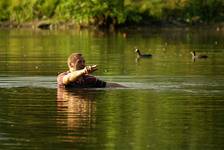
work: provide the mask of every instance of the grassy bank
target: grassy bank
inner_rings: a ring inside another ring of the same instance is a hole
[[[83,27],[88,27],[90,26],[112,28],[122,26],[127,26],[138,25],[142,26],[147,25],[154,25],[158,26],[169,25],[185,26],[200,25],[219,23],[224,21],[224,4],[223,0],[149,0],[84,0],[82,1],[78,0],[2,0],[0,3],[0,25],[6,27],[18,27],[22,26],[33,27],[38,27],[40,26],[56,28],[60,26]]]

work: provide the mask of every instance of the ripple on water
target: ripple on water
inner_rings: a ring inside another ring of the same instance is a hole
[[[222,77],[218,77],[211,78],[209,79],[202,76],[183,76],[185,77],[175,76],[170,77],[168,76],[99,76],[97,77],[108,82],[114,82],[122,84],[128,87],[128,89],[146,89],[161,91],[181,91],[193,93],[197,91],[202,93],[207,92],[212,92],[216,93],[223,92],[224,86],[224,78]],[[54,76],[39,76],[29,77],[31,76],[26,77],[10,76],[11,77],[3,76],[1,77],[0,78],[0,88],[5,88],[24,87],[43,88],[56,89],[56,77]]]

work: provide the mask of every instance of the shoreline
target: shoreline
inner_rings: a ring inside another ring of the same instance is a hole
[[[159,29],[170,29],[174,28],[185,29],[194,29],[198,28],[209,29],[215,29],[216,31],[220,31],[224,32],[224,22],[220,22],[205,24],[196,24],[192,25],[188,24],[183,24],[178,22],[172,23],[165,22],[157,23],[152,23],[140,24],[142,23],[136,24],[128,24],[113,26],[105,27],[101,27],[93,25],[82,25],[72,22],[74,21],[66,22],[58,22],[56,23],[52,21],[48,20],[35,20],[33,21],[21,23],[11,22],[10,21],[0,22],[0,28],[3,29],[28,29],[32,29],[37,30],[35,29],[46,30],[60,30],[79,29],[77,30],[85,29],[104,30],[112,31],[121,30],[136,29],[138,30],[150,28],[154,29],[158,28]]]

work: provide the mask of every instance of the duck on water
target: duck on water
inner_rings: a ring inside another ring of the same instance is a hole
[[[195,51],[192,51],[190,52],[192,56],[192,59],[204,59],[208,58],[208,56],[203,54],[198,54],[197,56]]]
[[[150,54],[142,54],[138,48],[135,48],[135,52],[137,53],[137,57],[140,58],[149,58],[153,56]]]

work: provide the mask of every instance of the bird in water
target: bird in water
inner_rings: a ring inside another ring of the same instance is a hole
[[[137,57],[140,58],[149,58],[153,56],[150,54],[142,54],[138,48],[136,48],[135,51],[137,53]]]
[[[208,56],[203,54],[198,54],[197,56],[195,51],[192,51],[190,52],[192,56],[192,59],[204,59],[208,58]]]

